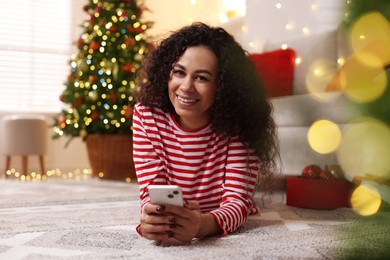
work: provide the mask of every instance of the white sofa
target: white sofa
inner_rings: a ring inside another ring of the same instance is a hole
[[[345,38],[339,28],[336,30],[287,42],[270,42],[265,45],[264,51],[269,51],[277,49],[284,43],[296,52],[296,56],[301,59],[301,63],[296,65],[294,69],[293,91],[293,95],[273,98],[271,100],[274,107],[274,116],[278,129],[278,135],[280,144],[281,160],[282,160],[281,171],[282,175],[300,175],[304,167],[310,164],[316,164],[322,167],[326,165],[338,165],[337,157],[335,152],[327,154],[320,154],[313,150],[309,145],[307,135],[310,126],[316,121],[320,119],[325,119],[337,123],[342,130],[348,121],[359,115],[360,111],[351,107],[346,97],[340,93],[327,93],[328,97],[332,97],[327,101],[320,101],[308,93],[306,78],[310,67],[313,62],[323,59],[337,63],[337,59],[342,55],[347,55],[345,42]]]

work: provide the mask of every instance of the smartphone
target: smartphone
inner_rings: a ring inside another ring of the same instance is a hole
[[[183,206],[183,200],[182,191],[180,187],[176,185],[150,185],[148,186],[149,196],[152,204],[161,205],[168,205]]]

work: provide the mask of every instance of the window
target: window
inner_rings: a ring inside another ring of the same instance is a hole
[[[72,52],[73,30],[73,0],[21,0],[17,1],[11,0],[2,0],[0,12],[0,111],[59,112],[62,104],[59,100],[60,93],[65,88],[63,84],[70,71],[68,63]]]

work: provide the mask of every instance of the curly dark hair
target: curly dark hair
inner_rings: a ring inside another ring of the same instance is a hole
[[[211,126],[213,131],[229,136],[238,136],[250,148],[254,149],[261,162],[260,171],[263,175],[270,172],[275,166],[275,158],[278,154],[275,123],[272,117],[272,107],[266,96],[265,90],[252,62],[248,58],[247,53],[235,40],[232,36],[223,29],[218,27],[211,27],[202,23],[194,23],[175,32],[165,39],[153,50],[145,58],[138,75],[139,92],[136,100],[151,108],[157,107],[166,112],[174,112],[174,108],[170,101],[168,94],[168,83],[172,66],[180,57],[188,47],[199,46],[205,46],[212,50],[217,58],[217,83],[216,96],[211,109]]]

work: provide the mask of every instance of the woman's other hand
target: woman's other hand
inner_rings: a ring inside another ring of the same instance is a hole
[[[160,205],[148,204],[144,206],[141,218],[141,232],[144,237],[151,240],[161,241],[165,244],[174,242],[177,240],[183,243],[187,243],[191,242],[193,238],[197,237],[201,225],[202,215],[200,211],[199,203],[196,201],[188,201],[182,207],[167,205]]]

